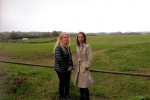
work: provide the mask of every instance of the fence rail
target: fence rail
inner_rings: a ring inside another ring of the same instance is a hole
[[[150,74],[134,73],[127,72],[123,72],[114,71],[104,70],[100,70],[90,69],[91,72],[97,72],[104,73],[115,74],[124,75],[137,76],[146,77],[150,77]],[[41,67],[50,68],[54,68],[54,66],[43,65],[35,64],[30,64],[18,62],[2,61],[0,59],[0,62],[5,63],[16,64],[23,65],[32,66]]]

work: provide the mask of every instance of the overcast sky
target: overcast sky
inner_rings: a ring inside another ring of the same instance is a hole
[[[56,31],[73,32],[77,32],[81,31],[88,32],[114,32],[119,31],[123,32],[130,31],[150,31],[150,0],[0,0],[0,32],[7,31],[27,31],[25,32],[34,31],[48,31],[50,32],[56,30]]]

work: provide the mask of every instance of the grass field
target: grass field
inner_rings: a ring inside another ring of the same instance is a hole
[[[92,46],[94,58],[91,69],[104,70],[118,71],[123,72],[130,72],[137,73],[150,74],[150,35],[143,34],[145,35],[113,35],[91,36],[87,36],[88,43]],[[14,64],[0,63],[0,100],[58,100],[59,95],[58,94],[58,79],[56,74],[53,68],[49,68],[35,67]],[[90,87],[90,96],[91,100],[150,100],[150,79],[147,77],[142,77],[122,75],[118,75],[102,73],[91,72],[91,73],[95,80],[95,84]],[[54,40],[53,39],[46,39],[41,39],[27,40],[22,43],[10,43],[0,42],[0,60],[37,64],[47,65],[54,66],[54,61],[53,48],[55,42],[42,42],[45,41]],[[73,100],[78,100],[79,96],[79,91],[78,87],[73,85],[73,70],[72,72],[72,76],[70,94]],[[75,45],[76,37],[71,37],[71,50],[73,54],[73,61],[75,54]],[[21,83],[17,82],[21,79]]]

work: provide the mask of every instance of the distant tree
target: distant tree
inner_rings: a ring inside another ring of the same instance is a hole
[[[60,33],[56,31],[53,31],[52,34],[52,36],[57,37],[61,34]]]
[[[59,36],[62,32],[63,31],[57,31],[59,34]]]
[[[30,34],[26,33],[22,33],[21,36],[21,38],[29,38],[30,36]]]
[[[4,34],[0,33],[0,41],[3,40],[4,40]]]
[[[19,39],[19,34],[14,31],[13,30],[10,34],[10,39]]]
[[[42,34],[42,38],[47,38],[51,36],[51,33],[50,32],[46,32]]]

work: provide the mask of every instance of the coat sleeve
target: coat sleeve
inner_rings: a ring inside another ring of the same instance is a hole
[[[76,48],[76,54],[74,62],[74,68],[77,67],[77,46]]]
[[[69,66],[72,66],[73,67],[72,54],[69,46],[69,56],[70,54],[69,59]]]
[[[88,45],[87,48],[87,54],[88,60],[85,67],[89,69],[91,65],[93,60],[93,56],[92,49],[90,45]]]
[[[62,57],[62,48],[59,46],[57,46],[55,50],[55,57],[56,63],[57,61],[60,66],[61,67],[66,70],[68,69],[68,66],[64,61]]]

